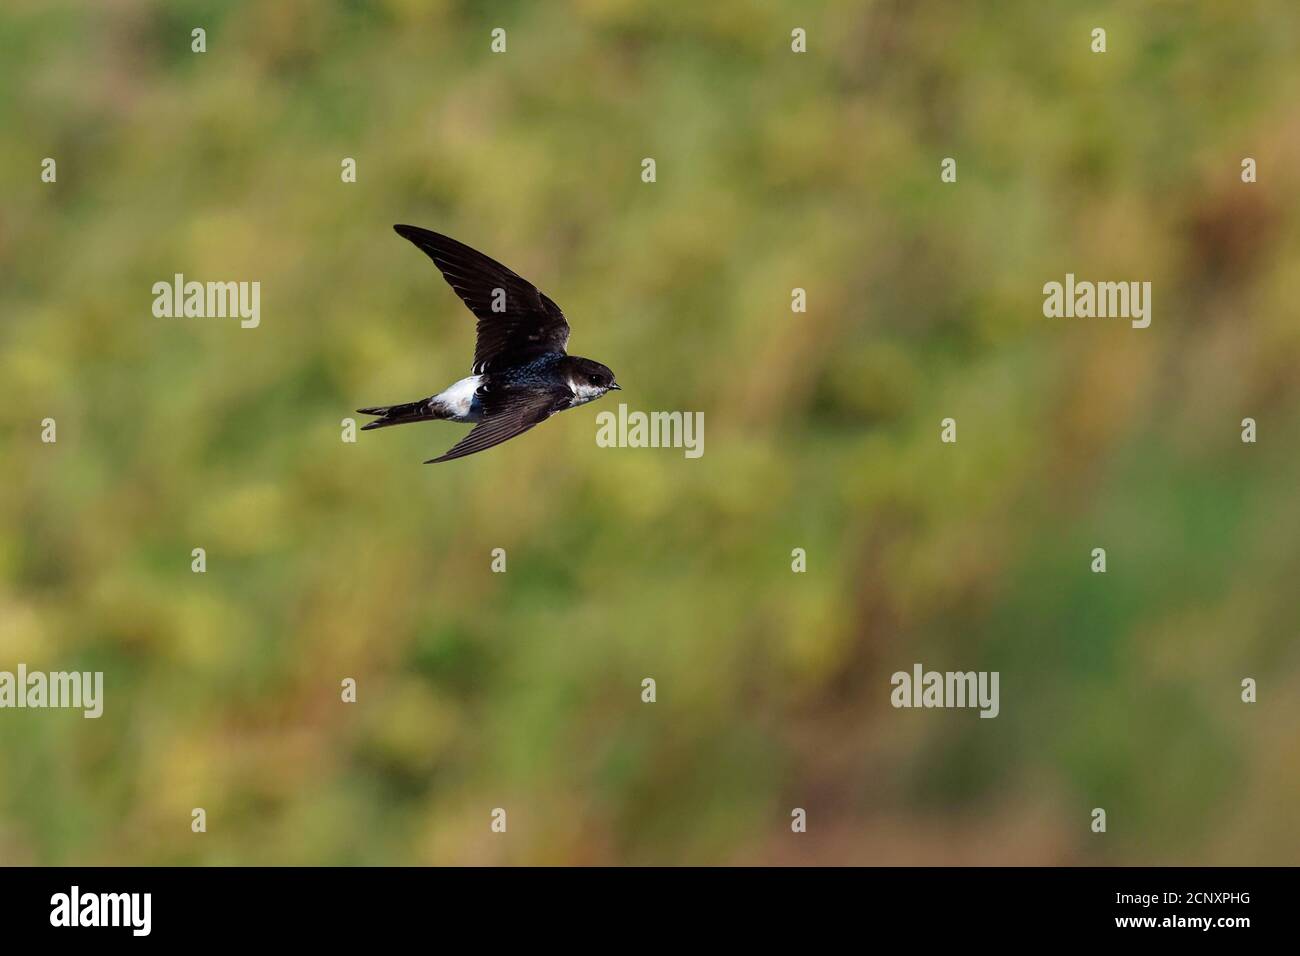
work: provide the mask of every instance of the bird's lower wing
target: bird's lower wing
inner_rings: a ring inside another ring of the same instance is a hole
[[[488,410],[488,416],[458,443],[443,455],[424,463],[439,463],[467,456],[487,449],[504,442],[530,429],[569,405],[572,393],[566,388],[542,392],[512,392],[501,395],[494,395]]]

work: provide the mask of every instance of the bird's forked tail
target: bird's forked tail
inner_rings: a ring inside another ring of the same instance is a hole
[[[362,408],[357,410],[360,414],[379,416],[377,419],[364,425],[361,430],[366,430],[419,421],[440,419],[444,417],[433,406],[429,398],[397,405]]]

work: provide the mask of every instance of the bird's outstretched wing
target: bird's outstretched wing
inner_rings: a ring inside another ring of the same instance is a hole
[[[479,391],[479,396],[484,409],[484,418],[470,433],[443,455],[424,463],[437,463],[451,460],[479,452],[519,435],[570,405],[573,393],[566,386],[543,389],[511,387]]]
[[[439,268],[444,278],[477,318],[477,341],[472,372],[478,375],[493,365],[518,364],[538,354],[564,352],[569,336],[569,327],[561,310],[553,301],[529,282],[498,262],[451,238],[419,227],[398,224],[394,226],[395,231],[425,252]]]

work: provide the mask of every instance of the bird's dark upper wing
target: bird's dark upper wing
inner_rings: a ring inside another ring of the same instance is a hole
[[[449,237],[411,225],[394,225],[396,232],[416,245],[434,261],[448,283],[477,317],[477,341],[472,371],[477,375],[493,364],[514,364],[529,357],[548,352],[564,352],[569,336],[569,327],[560,308],[533,285],[500,263]]]
[[[484,418],[470,433],[443,455],[424,463],[438,463],[466,456],[497,445],[526,431],[570,405],[572,393],[568,387],[560,386],[552,388],[497,388],[479,391],[480,401],[484,408]]]

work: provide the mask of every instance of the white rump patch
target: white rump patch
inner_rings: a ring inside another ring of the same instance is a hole
[[[475,393],[482,380],[482,375],[474,375],[458,381],[431,399],[434,407],[440,410],[452,420],[474,422],[481,420],[482,416],[481,404],[476,399]]]

